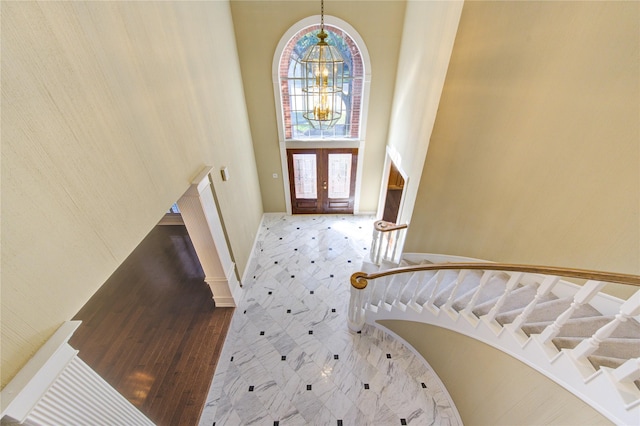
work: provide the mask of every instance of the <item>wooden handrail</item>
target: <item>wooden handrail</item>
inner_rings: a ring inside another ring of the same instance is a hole
[[[397,224],[390,222],[382,220],[379,220],[374,223],[374,229],[380,232],[388,232],[396,230],[403,229],[407,228],[409,226],[406,224]]]
[[[550,275],[608,282],[631,285],[640,287],[640,276],[638,275],[605,272],[590,270],[544,266],[510,264],[500,263],[446,263],[422,265],[394,268],[375,273],[369,274],[362,272],[357,272],[351,275],[351,285],[357,289],[365,289],[369,280],[407,272],[413,272],[437,270],[491,270],[500,271],[519,272]]]

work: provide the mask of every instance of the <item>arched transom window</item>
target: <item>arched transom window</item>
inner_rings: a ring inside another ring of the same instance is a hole
[[[279,77],[284,136],[286,140],[325,139],[359,139],[361,119],[364,78],[364,66],[361,52],[354,40],[343,30],[335,26],[325,24],[324,28],[328,35],[327,41],[331,45],[336,46],[344,59],[344,82],[341,97],[343,115],[333,128],[326,130],[316,129],[303,117],[305,105],[303,97],[303,75],[300,60],[309,46],[316,44],[318,40],[316,36],[320,29],[319,25],[309,26],[297,32],[286,45],[281,55],[279,67]]]

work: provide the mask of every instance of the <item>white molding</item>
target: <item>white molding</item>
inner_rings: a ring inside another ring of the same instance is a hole
[[[260,235],[260,231],[262,228],[265,216],[271,213],[263,213],[255,235],[249,258],[248,259],[241,280],[242,280],[241,284],[244,286],[247,281],[249,272],[254,270],[254,263],[256,262],[258,254],[258,239]],[[279,214],[287,214],[285,211]]]
[[[231,296],[227,296],[229,297],[214,297],[215,305],[217,307],[221,308],[226,307],[230,307],[235,308],[236,306],[235,299]]]
[[[1,417],[7,415],[21,422],[25,419],[27,415],[65,367],[78,352],[66,344],[82,321],[67,321],[61,325],[53,335],[36,353],[0,393],[2,408]]]
[[[229,266],[226,275],[227,279],[227,283],[230,289],[234,308],[239,303],[240,299],[236,297],[236,295],[241,296],[242,290],[240,283],[237,278],[236,272],[236,265],[233,261]]]
[[[398,157],[397,152],[393,147],[386,145],[386,151],[385,160],[383,168],[383,173],[376,217],[382,218],[384,214],[384,210],[386,202],[386,196],[388,187],[388,183],[392,162],[404,180],[404,185],[399,206],[396,222],[401,218],[405,203],[409,181],[409,177],[402,165],[393,159]]]
[[[211,179],[212,166],[205,166],[198,174],[184,194],[177,202],[197,255],[205,274],[205,281],[211,288],[214,300],[218,306],[233,306],[227,298],[231,298],[236,294],[240,293],[240,284],[235,274],[235,263],[232,258],[226,239]]]
[[[463,315],[450,315],[446,309],[415,309],[408,305],[404,311],[395,306],[387,305],[374,310],[365,308],[365,323],[374,325],[381,320],[398,320],[419,322],[444,328],[464,335],[487,344],[517,359],[565,388],[616,424],[636,424],[640,416],[640,403],[628,404],[621,397],[619,385],[609,380],[607,374],[602,374],[606,369],[595,370],[589,365],[587,377],[571,355],[571,350],[560,350],[550,359],[548,350],[535,335],[523,342],[520,332],[507,326],[497,331],[483,316],[478,320],[468,318]],[[416,261],[423,259],[434,263],[457,262],[486,262],[482,260],[465,257],[434,254],[409,253],[402,256]],[[622,300],[599,292],[589,303],[593,306],[605,306],[604,310],[616,312],[610,305],[617,301],[619,311]],[[560,298],[568,293],[569,289],[573,289],[573,295],[581,286],[561,280],[552,291]],[[607,299],[601,303],[596,300]],[[529,278],[536,279],[536,274]]]
[[[157,224],[157,225],[162,226],[169,226],[184,225],[184,221],[181,214],[173,213],[168,213],[163,216],[163,217]]]
[[[428,308],[419,313],[410,308],[404,312],[394,307],[390,312],[380,308],[376,314],[367,308],[365,316],[365,323],[372,324],[380,320],[397,320],[421,322],[450,330],[482,342],[515,358],[562,386],[616,424],[636,424],[640,411],[639,407],[626,410],[620,401],[616,401],[618,395],[614,385],[609,381],[600,380],[594,381],[586,381],[571,359],[566,350],[559,352],[559,356],[551,362],[542,348],[534,340],[523,347],[520,340],[506,329],[498,337],[490,327],[483,321],[479,321],[477,326],[473,326],[461,316],[454,319],[445,313],[433,315]],[[605,376],[596,373],[593,378]]]
[[[2,402],[2,424],[15,422],[32,425],[53,424],[122,424],[153,425],[149,419],[77,356],[78,352],[67,343],[80,324],[80,321],[66,321],[27,363],[16,376],[1,392]]]

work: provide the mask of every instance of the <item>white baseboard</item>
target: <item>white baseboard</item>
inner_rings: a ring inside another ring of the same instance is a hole
[[[215,306],[218,307],[236,307],[236,304],[233,297],[214,297]]]
[[[266,215],[281,214],[286,214],[284,213],[263,213],[255,235],[254,240],[250,254],[249,258],[246,265],[242,276],[240,285],[244,286],[248,281],[248,274],[254,270],[254,263],[257,258],[257,254],[258,238]]]
[[[184,221],[181,214],[169,214],[169,213],[164,215],[162,219],[156,224],[159,225],[183,225],[184,227]]]

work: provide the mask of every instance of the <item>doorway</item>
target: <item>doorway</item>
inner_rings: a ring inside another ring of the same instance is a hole
[[[387,185],[383,215],[383,220],[392,223],[396,223],[398,216],[404,188],[405,184],[405,179],[392,161],[390,167],[389,177]]]
[[[322,214],[331,213],[352,214],[354,210],[356,172],[357,166],[358,148],[336,148],[334,149],[287,149],[287,156],[292,210],[292,214]]]

